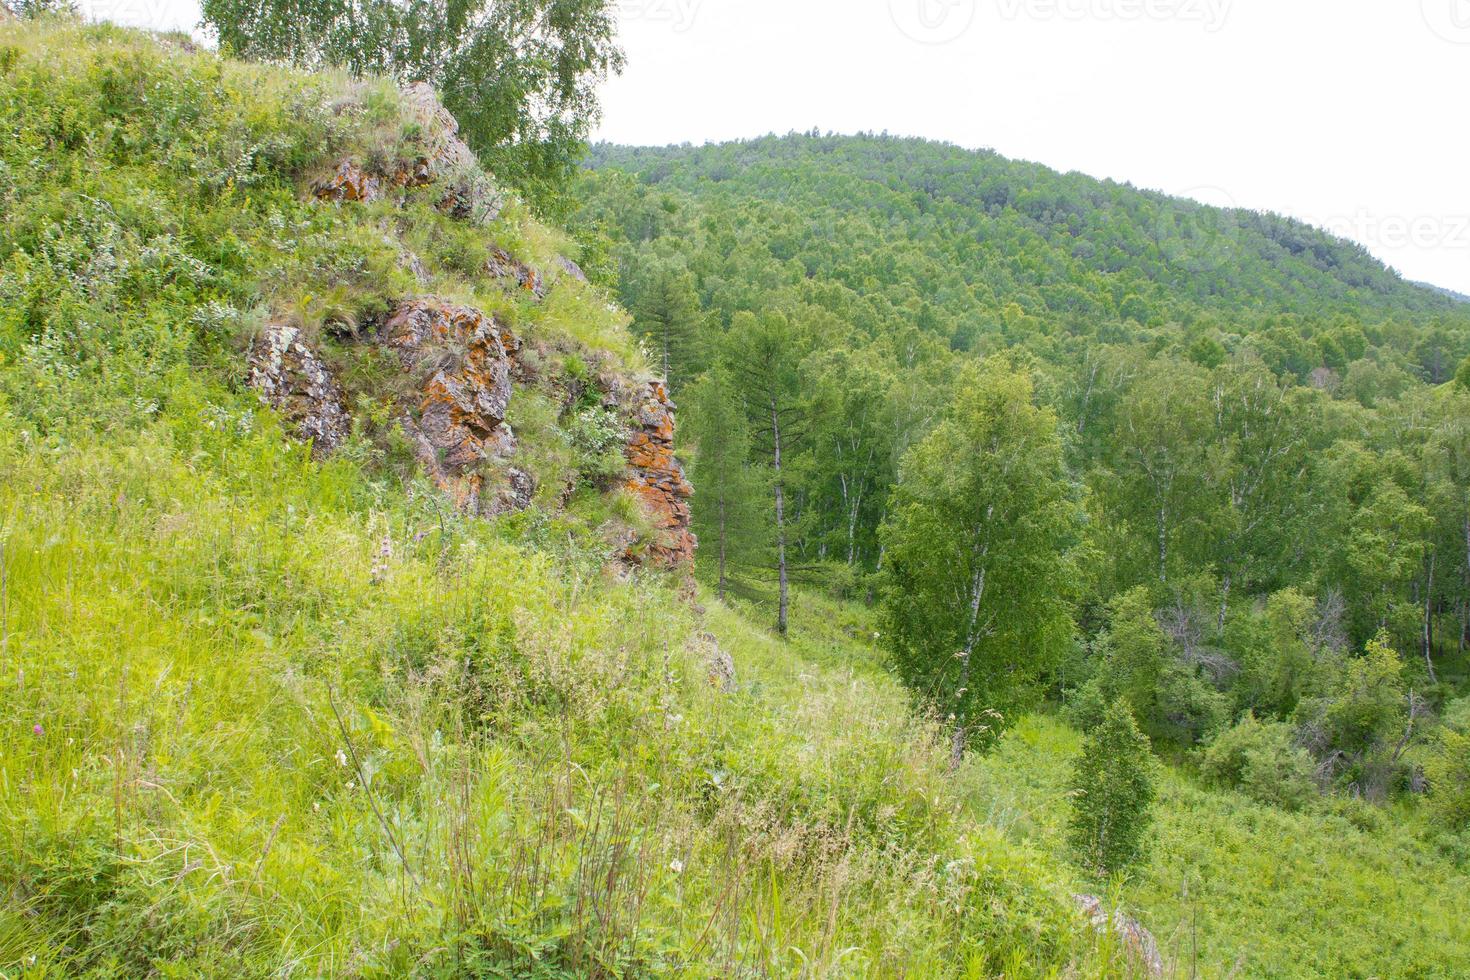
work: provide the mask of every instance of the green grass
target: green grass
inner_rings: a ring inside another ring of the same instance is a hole
[[[1470,886],[1470,875],[1424,833],[1421,814],[1385,811],[1348,800],[1324,801],[1312,811],[1295,814],[1252,802],[1240,794],[1202,789],[1185,770],[1170,768],[1161,787],[1151,858],[1119,891],[1121,902],[1150,926],[1164,951],[1183,974],[1208,976],[1457,977],[1470,972],[1470,922],[1457,912]],[[1050,717],[1030,717],[1018,725],[991,757],[978,761],[964,777],[973,790],[969,803],[976,818],[1003,828],[1007,837],[1055,854],[1065,849],[1066,781],[1081,740],[1074,731]]]
[[[861,641],[863,615],[804,600],[799,612],[822,629],[779,643],[734,609],[695,609],[665,577],[610,575],[606,523],[628,517],[626,500],[583,488],[564,511],[549,493],[527,512],[495,523],[460,520],[391,445],[382,368],[332,331],[372,317],[412,290],[403,249],[423,259],[435,291],[497,311],[525,338],[548,376],[519,397],[524,457],[551,486],[576,474],[555,404],[559,371],[640,369],[623,317],[596,288],[561,278],[539,306],[504,294],[477,272],[477,256],[497,243],[546,268],[570,244],[512,202],[498,222],[471,232],[432,210],[425,192],[363,208],[317,204],[304,192],[311,175],[342,154],[400,147],[405,127],[391,88],[220,60],[133,32],[58,21],[0,27],[0,480],[0,975],[9,976],[1103,976],[1127,969],[1109,941],[1089,934],[1070,909],[1066,867],[965,817],[934,739]],[[328,462],[314,462],[242,386],[242,344],[267,317],[289,317],[320,338],[352,387],[362,430]],[[741,686],[728,695],[710,686],[700,635],[709,630],[736,656]]]

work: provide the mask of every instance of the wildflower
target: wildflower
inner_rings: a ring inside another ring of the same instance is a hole
[[[339,766],[344,767],[346,766],[348,761],[345,753],[340,747],[336,752],[335,756]]]
[[[45,733],[42,724],[36,723],[33,727],[33,733],[37,736],[41,736]]]
[[[319,812],[321,807],[319,801],[313,801],[312,806],[313,812]]]
[[[677,875],[682,873],[684,869],[684,865],[682,861],[678,859],[675,859],[670,862],[669,867],[670,871]]]

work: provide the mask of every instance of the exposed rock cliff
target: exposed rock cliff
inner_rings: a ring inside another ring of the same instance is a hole
[[[342,390],[318,355],[304,342],[299,328],[271,323],[262,332],[248,352],[249,383],[256,389],[264,403],[280,412],[299,439],[312,442],[314,455],[322,456],[337,448],[350,432],[351,426],[345,407]]]
[[[693,560],[697,542],[690,529],[689,499],[693,491],[674,452],[674,404],[669,400],[663,381],[648,381],[634,414],[632,430],[626,450],[630,471],[627,487],[641,499],[655,526],[655,539],[647,549],[648,560],[662,567],[675,567]]]
[[[521,340],[494,315],[431,295],[400,300],[373,337],[395,355],[399,366],[413,381],[411,397],[395,396],[397,421],[425,470],[464,513],[492,516],[524,508],[532,501],[536,480],[524,469],[513,465],[518,442],[505,418],[517,384],[534,384],[544,352],[521,359]],[[618,546],[625,562],[664,568],[688,566],[697,544],[690,530],[689,500],[693,492],[674,453],[674,408],[661,381],[632,382],[614,369],[598,377],[606,408],[623,416],[628,426],[626,487],[640,499],[653,524],[653,540]],[[500,201],[458,133],[458,126],[427,85],[413,85],[403,95],[413,121],[418,155],[375,170],[353,158],[341,161],[331,175],[311,188],[317,198],[341,202],[369,202],[396,189],[442,185],[437,207],[454,218],[475,221],[493,220]],[[251,349],[250,380],[266,402],[284,414],[300,437],[312,440],[318,455],[335,449],[351,430],[344,393],[325,362],[292,327],[272,326]],[[535,267],[493,244],[484,271],[508,291],[543,299],[552,283]],[[555,256],[552,282],[588,280],[574,261]],[[406,265],[421,283],[431,278],[412,252],[398,242]]]
[[[419,404],[404,413],[400,421],[426,471],[448,492],[462,511],[474,514],[496,514],[526,506],[533,488],[526,473],[507,467],[500,485],[485,494],[486,462],[506,462],[516,450],[516,437],[504,420],[512,394],[511,355],[519,346],[512,333],[497,320],[472,307],[448,303],[431,297],[406,300],[387,321],[381,333],[384,345],[396,352],[405,371],[424,377]]]

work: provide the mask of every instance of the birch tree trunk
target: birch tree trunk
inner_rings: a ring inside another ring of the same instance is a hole
[[[788,633],[789,590],[786,549],[784,485],[782,475],[782,450],[779,412],[774,394],[770,401],[771,422],[773,439],[774,489],[777,547],[779,593],[778,616],[778,633],[784,637]]]

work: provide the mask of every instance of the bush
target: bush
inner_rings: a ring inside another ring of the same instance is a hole
[[[1156,717],[1147,725],[1151,733],[1180,745],[1192,745],[1209,736],[1227,723],[1230,713],[1228,698],[1186,664],[1175,660],[1167,665],[1160,675],[1155,706]]]
[[[1084,864],[1102,874],[1117,872],[1141,860],[1155,796],[1156,766],[1148,738],[1138,728],[1125,700],[1114,701],[1101,725],[1088,736],[1072,776],[1073,808],[1070,839]]]
[[[1240,790],[1255,800],[1293,810],[1299,809],[1316,795],[1311,755],[1294,743],[1294,729],[1286,723],[1259,721],[1249,712],[1237,725],[1222,732],[1203,752],[1202,769],[1207,779],[1216,784]]]
[[[1431,808],[1439,821],[1453,830],[1470,829],[1470,734],[1447,730],[1439,737],[1436,750],[1425,763],[1425,772],[1429,785],[1429,799]]]

